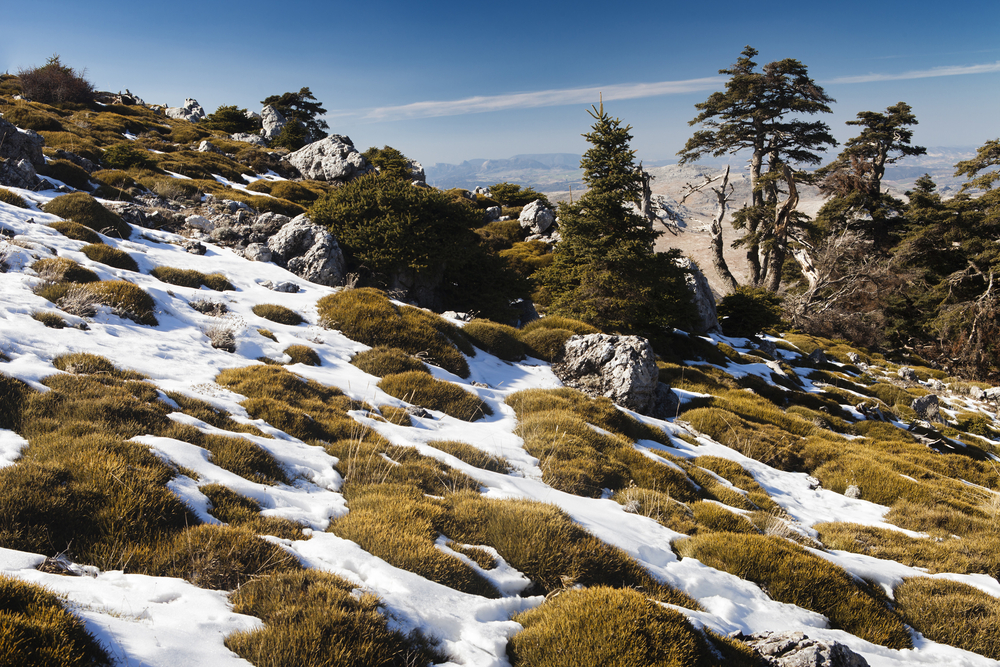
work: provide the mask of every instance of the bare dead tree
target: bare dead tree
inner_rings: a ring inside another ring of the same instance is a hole
[[[727,164],[725,172],[712,178],[705,176],[705,182],[698,185],[685,184],[687,189],[680,202],[681,204],[691,195],[702,190],[721,179],[721,185],[709,188],[715,193],[717,202],[715,215],[710,226],[710,241],[714,268],[725,285],[727,292],[734,292],[739,285],[730,270],[723,254],[723,248],[722,223],[725,216],[728,202],[734,191],[734,186],[729,181],[730,168]]]
[[[648,223],[651,228],[658,219],[652,203],[652,198],[651,183],[653,176],[644,170],[641,161],[636,170],[641,181],[641,192],[639,204],[640,214]]]

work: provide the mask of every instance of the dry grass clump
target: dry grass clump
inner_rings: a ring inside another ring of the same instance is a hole
[[[526,354],[526,347],[519,337],[519,331],[513,327],[484,319],[475,319],[464,326],[462,330],[466,337],[477,347],[503,360],[512,362],[524,359]]]
[[[526,349],[526,354],[541,360],[552,363],[560,360],[563,356],[566,342],[574,335],[572,331],[565,329],[538,328],[532,331],[520,333],[520,339]]]
[[[430,441],[428,445],[452,455],[466,463],[482,469],[503,474],[508,474],[513,470],[505,458],[489,454],[469,444],[457,441]]]
[[[413,371],[430,372],[424,363],[399,348],[384,346],[379,346],[356,354],[349,362],[368,374],[380,377]]]
[[[1000,635],[996,632],[1000,624],[1000,600],[974,587],[954,581],[918,577],[907,579],[893,591],[898,610],[908,623],[930,640],[958,647],[1000,661]]]
[[[409,306],[397,307],[379,290],[367,288],[340,291],[322,298],[317,304],[321,322],[326,326],[337,329],[350,338],[373,347],[395,347],[465,378],[469,376],[468,365],[462,353],[473,355],[474,350],[460,330],[439,316]]]
[[[93,188],[90,181],[90,174],[85,170],[68,160],[62,159],[51,159],[44,165],[37,170],[40,174],[62,182],[76,190],[91,191]]]
[[[732,505],[741,509],[748,509],[753,510],[760,509],[769,511],[778,509],[778,505],[756,481],[750,473],[739,464],[732,460],[713,456],[699,456],[692,461],[695,465],[718,474],[738,488],[747,492],[745,497],[753,506]]]
[[[195,270],[187,270],[164,266],[157,266],[149,274],[163,282],[179,286],[197,289],[203,285],[215,291],[223,291],[236,289],[222,273],[205,274]]]
[[[305,321],[298,313],[286,307],[275,304],[260,304],[253,306],[252,311],[255,315],[274,322],[291,326],[297,326]]]
[[[48,328],[62,329],[68,326],[66,322],[62,317],[55,313],[44,311],[35,311],[31,313],[31,318],[41,323]]]
[[[244,424],[233,420],[229,413],[216,408],[204,401],[176,392],[167,392],[167,396],[180,407],[180,412],[196,418],[215,427],[226,431],[247,433],[258,436],[265,436],[258,428],[250,424]]]
[[[112,664],[105,652],[84,627],[83,623],[65,608],[59,597],[41,586],[31,584],[0,574],[0,662],[6,665],[30,665],[34,667],[99,667]]]
[[[192,426],[171,422],[159,431],[161,435],[190,443],[208,450],[211,454],[211,462],[228,471],[252,481],[267,485],[288,484],[290,480],[283,468],[271,454],[246,438],[226,436],[219,434],[207,434]]]
[[[99,281],[98,275],[92,271],[80,265],[71,259],[58,257],[54,258],[41,259],[33,263],[30,267],[44,280],[54,282],[86,283]]]
[[[291,345],[284,350],[284,353],[291,357],[291,363],[295,364],[299,363],[312,366],[321,366],[322,362],[315,350],[305,345]]]
[[[129,238],[132,228],[116,214],[106,208],[89,195],[84,193],[72,193],[56,197],[41,207],[43,211],[80,224],[105,235],[125,239]]]
[[[258,328],[257,331],[260,335],[273,341],[278,342],[276,336],[269,330],[262,328]]]
[[[792,543],[778,537],[753,534],[714,533],[681,539],[673,544],[682,556],[696,558],[707,565],[724,570],[761,586],[773,599],[807,608],[827,616],[834,627],[843,629],[871,642],[898,649],[912,647],[910,636],[900,617],[872,593],[860,587],[850,575],[840,568]]]
[[[117,281],[102,281],[95,283],[89,283],[85,287],[99,299],[101,303],[110,307],[118,315],[132,320],[140,324],[155,326],[159,323],[154,315],[155,301],[143,289],[127,281],[119,280]]]
[[[99,355],[80,352],[82,353],[68,353],[55,357],[52,361],[53,366],[68,373],[83,375],[100,375],[125,381],[147,379],[147,376],[135,371],[118,368],[108,359]]]
[[[5,188],[0,187],[0,202],[1,202],[20,208],[25,209],[29,208],[28,205],[21,196]]]
[[[693,534],[698,528],[694,521],[694,515],[691,509],[686,504],[673,499],[668,494],[637,486],[633,484],[628,487],[615,492],[612,499],[622,505],[625,511],[648,517],[677,532],[685,534]]]
[[[275,665],[295,665],[301,667],[327,667],[333,665],[363,665],[367,667],[426,667],[433,662],[443,662],[444,658],[435,654],[421,636],[408,636],[388,628],[385,617],[379,612],[379,600],[370,594],[354,597],[355,584],[328,573],[308,570],[264,577],[247,583],[231,595],[234,612],[260,617],[265,622],[264,628],[231,634],[225,639],[226,646],[241,657],[260,667]]]
[[[692,513],[699,530],[698,534],[704,534],[705,530],[717,532],[733,533],[756,534],[760,532],[750,520],[745,517],[735,513],[717,502],[705,501],[699,501],[691,504]]]
[[[0,372],[0,428],[19,432],[22,424],[22,409],[30,394],[34,392],[27,384],[20,380]]]
[[[549,599],[541,606],[513,617],[525,629],[512,637],[506,651],[514,667],[578,667],[582,665],[608,665],[662,667],[692,667],[762,665],[761,659],[748,646],[695,629],[681,612],[663,607],[637,591],[597,586],[590,588],[566,591]]]
[[[575,335],[584,335],[600,333],[599,329],[591,325],[581,321],[566,317],[550,315],[533,321],[521,328],[521,333],[523,334],[542,329],[554,329],[569,330]]]
[[[378,415],[372,412],[372,416],[380,417],[387,422],[392,424],[409,427],[413,424],[408,409],[402,407],[386,405],[380,405],[378,408]]]
[[[138,266],[134,259],[126,252],[116,248],[103,244],[91,244],[85,246],[80,249],[89,259],[112,267],[135,272],[138,272]]]
[[[210,325],[204,332],[209,339],[212,347],[216,349],[221,349],[231,353],[235,352],[237,348],[236,339],[236,332],[232,326],[227,322],[221,322]]]
[[[379,388],[391,395],[408,402],[428,409],[437,410],[456,418],[471,422],[493,414],[492,409],[476,395],[454,384],[435,379],[427,373],[419,371],[411,371],[384,377],[378,384]]]
[[[188,303],[189,306],[196,311],[211,317],[220,317],[229,312],[228,306],[224,302],[213,301],[209,299],[198,299]]]
[[[782,469],[797,469],[799,462],[793,446],[802,438],[770,424],[761,424],[748,421],[727,410],[714,408],[697,408],[684,412],[681,417],[697,431],[705,434],[748,457]]]
[[[261,515],[259,502],[238,494],[222,484],[209,484],[198,488],[212,503],[211,514],[217,519],[231,525],[244,528],[260,535],[270,535],[283,539],[296,540],[307,539],[302,532],[303,525],[290,520],[278,517],[266,517]]]
[[[90,244],[98,244],[103,243],[99,234],[87,227],[76,222],[65,220],[59,220],[49,224],[49,226],[70,239],[81,241]]]

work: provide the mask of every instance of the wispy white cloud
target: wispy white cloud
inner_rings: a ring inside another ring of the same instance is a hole
[[[622,84],[582,88],[558,89],[490,96],[478,96],[455,100],[417,102],[405,105],[374,108],[363,113],[363,117],[372,120],[395,120],[415,118],[448,116],[506,110],[577,104],[594,104],[602,94],[605,101],[642,98],[719,89],[725,81],[722,77],[708,77],[698,79],[649,83]]]
[[[871,74],[856,76],[847,76],[835,78],[823,83],[828,84],[847,84],[928,78],[1000,72],[1000,61],[993,63],[963,66],[949,66],[939,67],[923,70],[917,70],[894,74]]]

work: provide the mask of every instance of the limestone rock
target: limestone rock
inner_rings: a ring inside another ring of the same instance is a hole
[[[500,219],[502,210],[500,206],[493,206],[487,208],[485,212],[485,219],[487,222],[496,221]]]
[[[42,186],[47,182],[39,178],[31,162],[26,159],[18,160],[11,159],[5,160],[0,159],[0,186],[5,186],[30,190],[51,189],[51,183],[48,188]]]
[[[776,344],[769,339],[759,336],[755,339],[756,349],[757,349],[771,357],[777,359],[778,357]]]
[[[267,141],[272,140],[278,136],[287,123],[286,118],[274,107],[268,105],[263,107],[261,114],[262,127],[261,134]]]
[[[256,145],[262,147],[267,147],[267,141],[261,136],[256,134],[240,133],[236,133],[229,136],[232,140]]]
[[[202,140],[199,145],[197,149],[200,152],[205,152],[222,153],[222,151],[208,140]]]
[[[201,215],[193,215],[185,218],[185,224],[191,227],[207,233],[213,231],[215,227],[215,223]]]
[[[984,400],[995,402],[1000,402],[1000,387],[993,387],[983,391],[982,396]]]
[[[939,397],[933,394],[929,394],[912,400],[911,407],[920,417],[929,421],[941,421],[939,409]]]
[[[267,245],[259,243],[250,243],[244,251],[244,255],[249,261],[270,262],[272,258],[272,253],[270,249]]]
[[[555,216],[552,210],[544,205],[541,200],[535,200],[524,207],[519,217],[519,222],[521,227],[529,230],[530,234],[545,234],[555,221]]]
[[[305,279],[315,283],[331,286],[342,283],[345,271],[345,262],[343,254],[335,238],[325,229],[311,222],[307,215],[303,214],[293,219],[283,226],[278,233],[269,239],[267,245],[272,253],[272,261]]]
[[[412,181],[426,184],[426,178],[425,171],[421,163],[410,158],[408,161]]]
[[[974,385],[970,387],[969,392],[970,397],[975,400],[981,400],[984,395],[984,391],[980,388]]]
[[[808,360],[814,364],[818,364],[829,363],[829,359],[825,353],[821,348],[817,348],[811,353],[807,357]]]
[[[914,383],[919,382],[919,378],[916,373],[912,368],[904,366],[898,370],[897,375],[905,381]]]
[[[97,165],[88,159],[71,152],[60,149],[56,150],[56,158],[67,160],[80,167],[89,173],[92,173],[98,169]]]
[[[659,374],[652,347],[646,339],[636,336],[617,336],[602,334],[574,335],[566,342],[563,360],[551,367],[553,371],[566,385],[580,390],[592,396],[606,396],[615,403],[645,414],[655,408]]]
[[[16,164],[22,160],[26,160],[36,169],[46,165],[42,149],[44,138],[32,130],[22,130],[0,116],[0,158],[11,160]]]
[[[829,643],[811,639],[802,632],[764,632],[741,638],[746,643],[753,647],[773,665],[777,667],[870,667],[864,657],[854,652],[845,645],[837,642]]]
[[[718,319],[714,294],[706,278],[697,265],[687,257],[682,257],[677,260],[677,264],[686,271],[685,281],[691,294],[691,301],[695,307],[697,315],[697,319],[694,326],[697,333],[721,333]]]
[[[195,99],[187,98],[182,107],[169,107],[164,111],[168,117],[176,119],[186,120],[193,123],[205,118],[206,114],[201,105]]]
[[[332,182],[345,183],[357,177],[371,172],[375,169],[354,146],[349,137],[338,135],[331,135],[321,140],[311,143],[298,150],[287,155],[284,159],[298,169],[304,178]]]

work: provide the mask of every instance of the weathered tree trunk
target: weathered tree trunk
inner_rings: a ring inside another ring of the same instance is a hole
[[[760,245],[756,238],[759,226],[759,219],[754,215],[750,215],[747,224],[747,232],[754,240],[748,243],[746,252],[749,274],[749,283],[754,286],[759,286],[762,278],[761,274]],[[756,208],[763,205],[763,192],[760,187],[760,177],[763,161],[763,150],[755,150],[750,161],[750,170],[752,194],[751,206]]]
[[[716,271],[725,286],[727,292],[735,292],[739,285],[730,270],[724,256],[723,235],[723,220],[725,216],[728,197],[726,191],[728,184],[731,167],[727,165],[726,170],[722,178],[721,188],[713,188],[717,198],[717,212],[710,229],[713,264]]]
[[[792,214],[797,206],[799,197],[792,172],[788,165],[783,165],[783,176],[788,186],[788,197],[784,202],[779,202],[776,208],[773,241],[767,268],[767,289],[773,292],[777,292],[780,285],[782,269],[787,251],[788,232]]]

